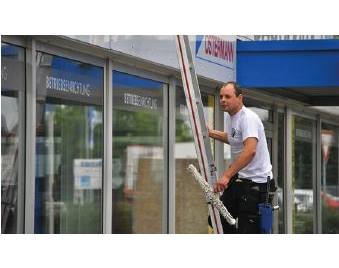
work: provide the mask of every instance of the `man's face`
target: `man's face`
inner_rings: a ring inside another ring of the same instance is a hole
[[[231,84],[227,84],[227,85],[221,88],[220,91],[220,104],[224,112],[228,112],[230,115],[234,115],[236,113],[241,109],[243,97],[241,93],[238,97],[236,96],[234,86]]]

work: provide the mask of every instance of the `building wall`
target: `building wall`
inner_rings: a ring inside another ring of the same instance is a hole
[[[108,36],[68,36],[68,37],[115,51],[121,52],[131,56],[136,57],[172,68],[178,69],[179,65],[176,51],[175,36],[169,35],[118,35],[112,35]],[[191,50],[194,56],[195,62],[196,73],[201,76],[221,82],[227,80],[235,80],[236,75],[235,71],[236,36],[226,35],[221,36],[207,35],[191,35],[190,40]]]

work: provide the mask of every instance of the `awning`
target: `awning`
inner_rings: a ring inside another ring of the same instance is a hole
[[[327,106],[339,106],[339,40],[333,39],[321,40],[295,40],[273,41],[237,41],[237,81],[242,86],[248,88],[254,88],[259,91],[277,95],[302,101],[309,105]]]

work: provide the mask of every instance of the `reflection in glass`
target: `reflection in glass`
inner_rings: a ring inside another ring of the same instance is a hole
[[[292,138],[292,184],[294,197],[293,218],[293,233],[313,233],[313,223],[314,219],[313,202],[313,178],[315,171],[315,128],[315,121],[297,116],[292,116],[292,129],[293,133]]]
[[[37,56],[37,90],[36,113],[36,162],[35,195],[35,233],[102,233],[102,161],[103,151],[102,144],[103,128],[102,124],[103,84],[103,68],[39,52]]]
[[[19,160],[24,155],[23,146],[19,144],[22,142],[24,129],[24,115],[23,111],[24,107],[25,91],[25,72],[24,49],[10,44],[1,43],[1,233],[16,233],[21,231],[17,229],[18,223],[18,198],[24,198],[18,196],[19,185],[23,184],[19,182],[24,179],[18,177]]]
[[[258,115],[261,120],[261,121],[266,122],[271,122],[272,118],[272,111],[269,110],[256,107],[247,107],[251,110]]]
[[[321,137],[322,159],[321,163],[322,167],[321,172],[321,193],[322,229],[322,233],[328,234],[331,233],[339,234],[339,182],[338,167],[339,169],[338,160],[338,127],[327,123],[322,123]]]
[[[164,176],[163,127],[165,120],[163,113],[164,86],[168,86],[162,83],[132,75],[114,71],[113,76],[113,156],[112,233],[163,233],[163,196]]]
[[[208,224],[207,220],[208,214],[208,210],[206,204],[204,195],[201,191],[197,182],[192,179],[192,175],[187,170],[188,164],[194,164],[197,168],[199,167],[189,119],[185,96],[182,87],[177,87],[176,108],[176,131],[175,154],[175,166],[176,171],[175,175],[176,179],[175,186],[176,197],[175,202],[176,206],[175,217],[175,232],[181,234],[196,233],[208,233]],[[202,100],[204,108],[204,115],[210,128],[214,128],[214,96],[201,93]],[[211,138],[212,152],[214,152],[214,142]]]
[[[252,99],[244,98],[244,105],[258,115],[259,117],[263,123],[268,122],[273,122],[273,112],[272,107],[260,101],[259,101]]]

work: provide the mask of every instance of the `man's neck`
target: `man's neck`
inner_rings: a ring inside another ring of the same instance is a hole
[[[242,108],[244,106],[242,103],[234,112],[233,110],[231,114],[229,111],[229,115],[232,116],[236,115]]]

